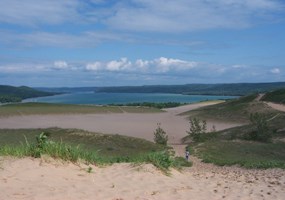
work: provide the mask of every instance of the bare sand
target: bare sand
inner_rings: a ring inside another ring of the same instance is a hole
[[[186,169],[181,172],[172,169],[170,176],[166,176],[151,165],[134,166],[130,164],[115,164],[111,166],[103,167],[92,166],[92,173],[87,173],[88,166],[82,164],[78,165],[53,160],[49,158],[35,159],[28,158],[16,159],[0,157],[0,200],[17,199],[26,200],[60,200],[64,199],[73,200],[83,199],[113,200],[184,200],[194,199],[196,200],[241,199],[268,199],[283,200],[285,197],[285,171],[280,169],[262,170],[249,170],[233,167],[217,167],[210,164],[205,164],[195,160],[193,167]]]
[[[169,142],[173,144],[180,143],[180,139],[187,135],[186,131],[189,130],[189,122],[185,116],[179,116],[178,114],[204,106],[214,104],[219,102],[204,102],[200,103],[187,105],[175,108],[165,109],[166,112],[160,113],[134,113],[88,114],[51,115],[27,115],[15,116],[4,118],[0,118],[0,128],[16,129],[21,128],[46,128],[50,127],[69,128],[73,128],[96,132],[114,134],[118,134],[142,138],[153,141],[153,133],[157,126],[157,123],[161,123],[161,127],[166,131],[169,137]],[[227,123],[208,121],[208,126],[209,130],[215,124],[216,129],[220,130],[240,125],[236,123]]]
[[[281,104],[274,103],[270,102],[265,102],[267,105],[276,110],[283,112],[285,112],[285,105]]]

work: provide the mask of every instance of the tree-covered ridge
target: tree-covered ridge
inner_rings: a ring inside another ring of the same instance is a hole
[[[219,84],[196,84],[174,85],[160,85],[138,86],[132,86],[110,87],[101,87],[96,89],[96,92],[106,92],[115,93],[113,92],[122,93],[174,93],[178,94],[201,95],[216,95],[241,96],[248,95],[254,93],[263,93],[278,89],[285,87],[285,82],[275,82],[273,83],[241,83]]]
[[[55,93],[46,92],[42,91],[39,91],[29,87],[24,86],[18,87],[9,86],[5,85],[0,85],[0,103],[17,102],[19,102],[24,99],[37,97],[54,95]]]

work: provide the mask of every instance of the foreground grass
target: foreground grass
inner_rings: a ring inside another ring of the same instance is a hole
[[[125,112],[130,113],[148,113],[163,112],[158,109],[154,108],[142,107],[137,107],[115,106],[103,106],[81,105],[58,104],[39,103],[21,103],[17,104],[11,104],[0,106],[0,117],[3,117],[19,115],[26,115],[49,114],[89,114],[112,113],[121,113]]]
[[[0,129],[0,155],[5,156],[9,155],[19,157],[29,156],[36,157],[40,156],[42,154],[46,154],[54,158],[58,158],[74,162],[83,161],[87,163],[107,164],[123,162],[142,163],[151,163],[160,169],[166,171],[171,167],[188,166],[192,164],[185,161],[181,163],[181,159],[174,158],[169,150],[169,149],[145,140],[129,137],[117,135],[106,135],[73,129],[64,129],[52,128],[50,129],[20,129],[16,130]],[[49,139],[47,143],[40,148],[35,139],[41,131],[49,135]]]

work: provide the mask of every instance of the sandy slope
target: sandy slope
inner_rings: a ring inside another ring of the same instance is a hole
[[[265,102],[267,105],[276,110],[283,112],[285,112],[285,105],[281,104],[274,103],[270,102]]]
[[[13,199],[40,199],[38,200],[56,199],[60,200],[64,199],[75,200],[79,199],[118,200],[144,200],[148,199],[167,200],[183,200],[194,199],[198,200],[219,199],[285,199],[285,171],[276,169],[274,170],[248,170],[232,167],[217,167],[196,161],[194,166],[181,172],[173,170],[171,176],[166,176],[156,169],[151,165],[133,166],[129,164],[117,164],[102,168],[92,166],[94,172],[90,173],[85,172],[88,166],[82,165],[76,165],[69,163],[62,163],[52,160],[42,162],[42,160],[26,158],[17,160],[9,158],[0,158],[0,200]]]
[[[16,116],[5,118],[0,118],[0,128],[46,128],[51,127],[70,128],[74,128],[103,133],[119,134],[147,139],[151,141],[153,140],[153,133],[157,126],[157,123],[161,123],[162,128],[166,131],[169,136],[170,143],[180,143],[180,139],[186,135],[186,131],[189,130],[189,123],[185,116],[177,116],[177,114],[200,107],[216,103],[217,102],[204,102],[164,110],[168,112],[160,113],[149,113],[141,114],[131,113],[109,114],[83,114],[61,115],[38,115]],[[217,130],[223,129],[239,125],[240,124],[228,123],[208,122],[208,127],[212,128],[213,123],[215,125]]]

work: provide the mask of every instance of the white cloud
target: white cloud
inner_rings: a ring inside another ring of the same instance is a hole
[[[232,68],[237,69],[242,69],[243,67],[243,69],[248,67],[245,65],[235,64],[237,65],[233,65]]]
[[[103,62],[97,61],[93,63],[88,63],[85,68],[86,70],[91,71],[128,71],[146,73],[166,73],[170,71],[175,71],[177,72],[182,71],[186,71],[198,66],[199,63],[191,61],[187,61],[176,59],[161,57],[156,59],[150,60],[146,60],[138,59],[134,62],[129,61],[127,58],[122,58],[119,60],[113,60],[105,63]]]
[[[273,74],[280,74],[281,72],[279,68],[273,68],[275,69],[271,69],[270,72]]]
[[[86,70],[91,71],[98,71],[102,69],[102,67],[103,67],[101,62],[95,62],[91,63],[88,63],[86,66]]]
[[[54,68],[57,69],[68,69],[68,65],[66,61],[55,61],[54,64]]]
[[[131,65],[132,65],[130,61],[129,62],[127,58],[121,58],[121,59],[117,61],[118,60],[115,60],[111,61],[106,64],[106,70],[111,71],[117,71],[126,70],[130,69]]]
[[[189,61],[187,61],[176,59],[161,57],[159,59],[155,59],[153,63],[156,65],[159,72],[166,72],[172,69],[175,70],[179,71],[188,70],[193,68],[197,66],[198,64],[197,62]]]

